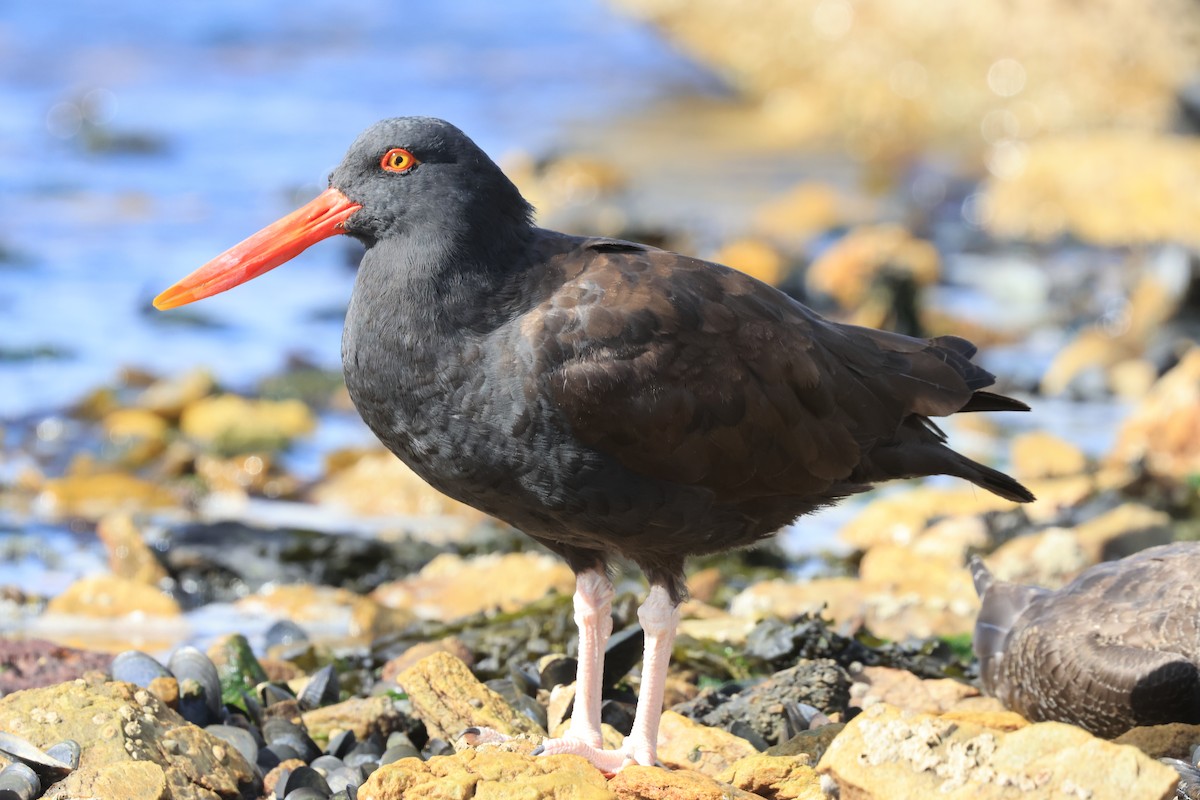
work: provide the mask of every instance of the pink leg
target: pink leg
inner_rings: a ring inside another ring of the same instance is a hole
[[[645,644],[641,686],[632,730],[619,750],[600,750],[598,738],[595,743],[574,734],[576,729],[574,716],[567,737],[545,740],[540,752],[548,754],[569,753],[580,754],[604,772],[615,773],[628,764],[654,765],[656,758],[657,737],[669,660],[679,618],[678,605],[672,601],[665,587],[651,586],[648,597],[639,610],[639,616],[645,635]],[[581,714],[581,691],[584,684],[583,634],[581,630],[580,663],[574,714]],[[599,712],[599,679],[597,675],[595,698],[595,728],[598,732]],[[602,649],[598,669],[602,666]]]
[[[614,589],[612,583],[603,571],[587,570],[577,574],[577,587],[574,596],[574,617],[579,633],[578,664],[573,712],[566,736],[598,748],[602,742],[600,726],[603,663],[605,650],[613,625],[611,611]]]

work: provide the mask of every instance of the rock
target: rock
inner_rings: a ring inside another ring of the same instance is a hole
[[[263,797],[270,798],[279,796],[277,790],[281,781],[285,781],[289,772],[306,765],[302,758],[290,758],[282,761],[268,771],[263,780]]]
[[[1112,740],[1117,744],[1134,746],[1152,758],[1175,758],[1190,762],[1192,750],[1200,744],[1200,724],[1171,723],[1162,725],[1135,727]]]
[[[451,755],[435,757],[425,762],[415,758],[406,758],[378,768],[358,790],[358,800],[416,800],[420,798],[472,798],[479,800],[613,800],[616,795],[610,791],[603,775],[583,758],[572,755],[557,755],[537,757],[497,750],[479,751],[469,749]]]
[[[1186,4],[1158,0],[1150,7],[1129,2],[1109,2],[1082,21],[1069,1],[979,6],[966,15],[952,0],[938,0],[933,4],[872,0],[850,4],[783,4],[760,9],[748,19],[737,0],[620,0],[617,5],[636,17],[650,21],[681,50],[712,69],[759,109],[751,122],[779,144],[828,143],[863,157],[890,158],[906,165],[927,143],[998,144],[986,163],[1000,175],[1018,174],[1027,163],[1021,141],[1031,136],[1101,127],[1160,128],[1173,112],[1175,90],[1191,76],[1191,41],[1196,25]],[[1103,174],[1076,180],[1098,198],[1107,196]],[[1162,200],[1185,192],[1190,170],[1180,175],[1181,186]],[[1027,217],[1036,218],[1038,204],[1030,197]],[[1080,159],[1063,152],[1062,157],[1080,169]],[[1157,200],[1153,178],[1147,191]],[[1087,62],[1086,75],[1074,68]],[[1170,173],[1154,165],[1154,175]],[[1104,168],[1097,157],[1092,170]]]
[[[48,686],[77,678],[92,670],[107,672],[112,660],[112,654],[80,650],[37,639],[16,639],[5,637],[0,639],[0,696],[26,689]]]
[[[59,595],[50,600],[46,608],[46,613],[101,618],[119,618],[133,615],[159,617],[178,617],[181,612],[179,605],[173,598],[156,588],[143,583],[109,575],[101,575],[77,580]]]
[[[806,182],[797,185],[787,192],[763,206],[756,212],[753,226],[756,231],[771,238],[802,246],[812,238],[861,216],[861,212],[834,187],[828,184]]]
[[[844,729],[845,723],[839,723],[826,724],[797,733],[789,739],[767,749],[764,754],[775,757],[789,757],[793,756],[802,758],[804,762],[815,766],[838,734]]]
[[[248,399],[235,395],[226,394],[199,399],[187,405],[180,418],[180,430],[186,436],[220,452],[229,454],[250,452],[258,450],[272,451],[284,447],[293,439],[310,433],[315,428],[315,419],[308,407],[298,400],[273,401]]]
[[[398,676],[397,682],[408,695],[415,715],[423,721],[431,736],[452,740],[468,727],[489,727],[505,735],[528,734],[545,734],[536,723],[506,703],[502,697],[477,680],[464,663],[447,653],[436,653],[427,657]]]
[[[1022,434],[1014,438],[1011,445],[1012,473],[1019,480],[1076,475],[1085,471],[1088,465],[1086,457],[1080,449],[1066,440],[1044,431],[1039,431]]]
[[[274,468],[274,462],[270,455],[262,453],[239,454],[225,459],[206,453],[199,453],[194,460],[194,471],[210,492],[242,496],[253,494],[274,498],[290,497],[296,495],[300,483],[295,477],[281,473]]]
[[[984,218],[989,230],[999,237],[1050,242],[1066,234],[1100,246],[1121,246],[1172,241],[1193,245],[1200,244],[1200,230],[1195,221],[1200,215],[1200,200],[1187,188],[1191,182],[1200,182],[1200,145],[1194,139],[1139,131],[1113,130],[1040,137],[1028,144],[1021,157],[1021,169],[991,178],[986,188]]]
[[[139,529],[134,524],[131,516],[126,513],[117,513],[104,516],[97,524],[97,535],[108,551],[110,571],[117,577],[156,587],[169,578],[168,573],[146,544]]]
[[[866,300],[881,272],[887,270],[906,275],[918,286],[926,286],[937,282],[941,271],[939,254],[931,242],[914,238],[904,227],[894,224],[881,224],[856,228],[826,249],[814,261],[806,274],[806,286],[811,293],[832,297],[843,310],[859,309]]]
[[[1125,503],[1077,525],[1073,533],[1090,563],[1120,559],[1150,547],[1171,543],[1175,538],[1171,519],[1169,514],[1138,503]]]
[[[730,603],[730,611],[734,616],[754,618],[776,617],[786,619],[807,614],[821,614],[837,623],[860,622],[865,612],[861,584],[857,578],[847,577],[817,578],[801,582],[782,579],[774,579],[755,582],[734,597]]]
[[[776,756],[756,753],[740,760],[718,776],[718,780],[768,800],[827,800],[827,795],[822,791],[819,777],[808,755]]]
[[[880,543],[908,544],[927,528],[930,521],[939,518],[981,514],[1015,508],[1017,504],[971,486],[950,488],[923,486],[911,490],[882,496],[868,503],[863,510],[839,530],[838,538],[856,549],[865,551]]]
[[[359,742],[376,733],[385,738],[394,731],[403,729],[405,719],[389,696],[373,696],[365,698],[354,697],[347,700],[307,711],[302,714],[302,721],[309,734],[313,739],[323,743],[341,731],[352,731]]]
[[[170,492],[156,484],[125,473],[113,472],[101,472],[90,474],[71,474],[47,481],[36,501],[40,510],[52,517],[79,517],[95,521],[111,513],[129,513],[177,506],[177,501]]]
[[[150,797],[174,800],[238,799],[256,796],[260,786],[253,769],[234,748],[185,721],[147,691],[125,683],[104,681],[97,673],[89,677],[42,688],[18,692],[0,699],[0,730],[15,733],[43,749],[70,737],[81,745],[82,755],[78,768],[61,781],[52,785],[44,796],[50,800],[89,797],[118,800],[134,797]]]
[[[1011,709],[1032,720],[1057,720],[1074,724],[1109,738],[1136,726],[1177,722],[1200,723],[1200,598],[1191,588],[1200,565],[1200,542],[1181,542],[1148,549],[1128,558],[1091,567],[1059,591],[1004,582],[991,576],[977,559],[970,565],[983,600],[974,642],[983,687]]]
[[[915,549],[894,545],[881,545],[868,550],[859,565],[860,581],[864,598],[864,622],[875,635],[891,639],[902,639],[908,637],[952,636],[969,632],[973,629],[977,600],[968,575],[960,564],[936,560]]]
[[[168,426],[162,417],[148,410],[132,408],[115,410],[105,416],[102,422],[102,426],[109,441],[117,450],[123,463],[129,466],[137,467],[145,464],[165,450]]]
[[[128,798],[164,798],[185,796],[175,792],[167,793],[167,774],[158,764],[126,761],[121,763],[99,767],[92,782],[89,796],[99,799],[124,800]]]
[[[385,608],[373,600],[345,589],[301,583],[295,584],[269,584],[261,591],[239,600],[235,605],[244,612],[348,631],[351,636],[376,635],[397,630],[412,621],[413,617],[407,610]]]
[[[534,553],[514,553],[465,558],[452,554],[444,554],[435,558],[417,574],[379,587],[370,596],[388,608],[409,609],[417,618],[450,621],[481,612],[518,610],[552,592],[570,596],[574,590],[574,575],[563,561],[547,555]],[[472,591],[462,591],[464,586],[473,587]]]
[[[438,492],[422,480],[390,452],[373,450],[356,456],[345,454],[338,456],[352,461],[332,469],[327,464],[327,476],[311,491],[311,498],[315,503],[331,505],[357,515],[374,517],[393,516],[452,517],[463,520],[463,530],[487,519],[485,515]]]
[[[957,706],[963,698],[980,696],[979,689],[957,680],[949,679],[923,679],[905,670],[879,666],[868,666],[853,674],[854,683],[851,688],[851,704],[865,708],[880,702],[908,711],[923,713],[940,714]]]
[[[1074,726],[1051,722],[1036,724],[1007,732],[930,715],[904,712],[883,703],[868,708],[848,723],[818,764],[818,773],[833,777],[843,798],[941,797],[950,800],[977,800],[990,797],[1043,796],[1087,797],[1091,800],[1125,800],[1132,797],[1162,800],[1172,797],[1179,775],[1135,748],[1105,742]]]
[[[687,588],[690,599],[696,601],[704,603],[711,603],[722,586],[724,579],[719,568],[715,567],[708,567],[696,571],[687,577]]]
[[[1110,463],[1123,464],[1143,462],[1150,473],[1183,482],[1200,473],[1200,347],[1193,347],[1178,364],[1155,383],[1144,400],[1123,423],[1113,449],[1107,458]]]
[[[780,671],[763,681],[737,693],[710,690],[703,692],[695,699],[676,706],[673,710],[702,724],[745,735],[755,734],[768,744],[776,744],[789,738],[794,733],[788,720],[787,707],[806,703],[826,713],[846,710],[850,701],[850,679],[845,670],[829,659],[811,661],[803,660],[793,667]]]
[[[666,767],[694,770],[711,777],[717,777],[724,772],[735,762],[747,756],[757,753],[757,749],[747,740],[719,728],[700,724],[674,711],[668,710],[663,713],[658,736],[658,758]]]
[[[984,560],[990,569],[1000,580],[1034,584],[1047,587],[1059,587],[1092,563],[1073,531],[1063,528],[1049,528],[1017,537],[1003,544]]]
[[[179,419],[184,409],[209,394],[214,388],[213,378],[207,370],[197,369],[172,378],[157,380],[141,392],[136,401],[138,407],[152,412],[168,420],[175,421]]]
[[[769,284],[779,286],[788,275],[789,265],[782,253],[768,242],[758,238],[740,238],[727,243],[712,255],[712,260],[738,270]]]
[[[380,680],[386,682],[396,680],[397,676],[427,656],[440,652],[446,652],[463,662],[470,668],[473,660],[473,655],[464,643],[456,637],[450,636],[436,641],[428,642],[420,642],[411,646],[400,655],[393,658],[386,662],[381,669]]]
[[[756,796],[715,780],[698,772],[679,770],[668,771],[653,767],[633,765],[625,768],[609,781],[608,788],[617,800],[757,800]]]

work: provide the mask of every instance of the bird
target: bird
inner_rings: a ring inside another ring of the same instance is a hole
[[[1007,707],[1034,721],[1052,720],[1071,723],[1100,736],[1113,738],[1136,726],[1200,722],[1200,594],[1194,578],[1200,566],[1200,544],[1189,541],[1151,547],[1122,559],[1090,566],[1058,591],[996,579],[977,555],[968,563],[981,603],[973,640],[983,687]]]
[[[575,709],[565,735],[544,741],[538,753],[579,753],[605,772],[654,763],[668,664],[685,591],[686,557],[752,545],[801,516],[884,481],[941,474],[956,476],[1017,502],[1034,498],[1017,480],[953,451],[932,418],[961,412],[1029,410],[1026,403],[985,390],[996,378],[971,360],[977,348],[954,335],[923,339],[829,321],[766,283],[723,265],[620,239],[571,235],[537,227],[533,209],[493,160],[462,131],[440,118],[400,117],[378,122],[358,136],[318,197],[205,264],[154,298],[157,309],[169,309],[222,292],[275,268],[322,239],[344,233],[366,245],[343,324],[342,366],[349,395],[365,423],[386,447],[435,489],[512,525],[563,558],[577,577],[572,609],[579,632]],[[642,676],[632,729],[619,748],[603,750],[600,728],[602,658],[612,629],[613,563],[618,557],[639,566],[650,587],[637,613],[644,635]]]

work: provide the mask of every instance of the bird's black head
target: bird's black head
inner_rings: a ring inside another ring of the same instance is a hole
[[[459,129],[437,118],[403,117],[378,122],[360,135],[330,178],[330,187],[313,200],[213,259],[154,298],[156,308],[169,309],[228,290],[290,260],[312,244],[333,235],[347,233],[372,246],[386,239],[396,248],[419,254],[427,261],[452,256],[457,264],[488,264],[498,254],[521,243],[531,230],[532,209],[495,163]]]
[[[370,245],[383,238],[404,235],[429,224],[450,235],[470,232],[487,237],[488,230],[510,224],[529,226],[533,210],[501,170],[464,132],[443,120],[427,117],[402,117],[380,121],[366,130],[353,143],[341,164],[331,174],[329,184],[362,207],[345,221],[344,231]]]

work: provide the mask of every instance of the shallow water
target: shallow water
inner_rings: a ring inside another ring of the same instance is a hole
[[[353,281],[345,242],[326,243],[245,291],[219,297],[197,309],[166,315],[149,310],[150,297],[200,264],[317,192],[355,134],[379,118],[407,114],[441,115],[464,128],[493,154],[548,145],[564,125],[602,116],[708,80],[647,31],[595,2],[475,2],[421,5],[293,0],[249,4],[225,0],[162,12],[162,5],[140,0],[101,5],[67,0],[48,14],[36,3],[14,4],[0,22],[0,253],[0,420],[66,404],[128,364],[171,373],[193,364],[210,363],[220,378],[240,385],[281,366],[290,352],[332,368],[338,364],[340,315]],[[94,123],[81,134],[85,115]]]

